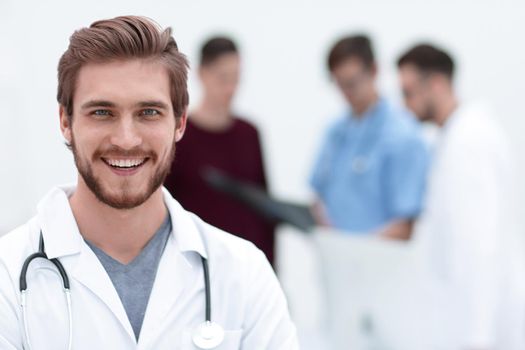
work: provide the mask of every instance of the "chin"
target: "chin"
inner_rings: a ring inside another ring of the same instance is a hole
[[[147,201],[151,195],[145,192],[143,193],[136,193],[132,194],[128,193],[123,193],[111,195],[104,195],[103,198],[99,198],[103,203],[113,208],[118,209],[132,209],[137,207],[141,205]]]

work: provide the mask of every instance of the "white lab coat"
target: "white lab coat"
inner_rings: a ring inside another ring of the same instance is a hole
[[[296,330],[290,319],[285,298],[276,277],[262,252],[250,243],[211,226],[185,210],[164,189],[164,199],[171,216],[173,229],[160,262],[137,345],[133,331],[118,295],[102,265],[80,235],[67,197],[73,193],[74,187],[54,188],[39,205],[37,215],[27,223],[0,239],[0,350],[23,349],[23,326],[20,307],[19,278],[21,267],[27,256],[37,251],[40,229],[43,234],[48,258],[59,258],[70,277],[74,331],[73,350],[106,349],[110,350],[149,349],[195,349],[191,337],[191,331],[205,320],[204,278],[200,255],[208,258],[211,282],[211,318],[226,330],[225,341],[216,349],[297,349]],[[51,263],[38,258],[31,265],[28,272],[28,318],[31,341],[34,350],[58,350],[67,348],[68,333],[67,310],[60,279]]]
[[[525,298],[523,292],[523,277],[525,273],[522,262],[524,249],[516,229],[516,207],[513,194],[516,190],[514,179],[514,165],[506,138],[498,126],[480,106],[461,106],[450,117],[439,136],[429,179],[427,197],[422,216],[415,230],[416,244],[430,283],[431,292],[427,303],[433,307],[433,330],[432,349],[456,350],[463,349],[482,349],[525,350],[524,335]]]

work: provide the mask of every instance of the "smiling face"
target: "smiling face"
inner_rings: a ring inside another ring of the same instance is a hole
[[[61,128],[64,136],[71,145],[79,175],[77,191],[87,187],[102,202],[114,208],[123,209],[131,209],[144,203],[154,192],[159,190],[171,166],[175,153],[175,143],[182,138],[187,116],[182,116],[176,124],[170,93],[170,83],[167,69],[158,61],[136,59],[105,63],[87,64],[81,68],[77,78],[73,100],[73,115],[69,119],[63,107],[60,110]]]

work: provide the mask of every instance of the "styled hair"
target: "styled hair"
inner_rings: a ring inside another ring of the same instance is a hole
[[[331,72],[342,62],[350,58],[357,58],[364,64],[367,69],[371,68],[375,62],[375,59],[370,39],[365,35],[359,34],[361,35],[347,36],[342,38],[334,44],[329,53],[327,62],[328,68]]]
[[[201,48],[200,57],[200,65],[205,66],[213,63],[216,59],[225,54],[238,53],[238,49],[236,45],[233,40],[227,37],[217,36],[209,39],[205,42]]]
[[[83,28],[74,32],[69,41],[69,46],[60,59],[58,67],[58,83],[57,100],[64,108],[70,120],[73,114],[73,99],[79,70],[88,63],[102,63],[114,60],[143,59],[150,59],[157,60],[165,66],[169,75],[171,100],[176,119],[183,115],[189,102],[187,87],[188,63],[186,57],[178,51],[177,43],[172,36],[172,28],[161,29],[159,25],[146,17],[132,16],[122,16],[111,19],[96,21],[88,28]]]
[[[410,49],[402,55],[400,57],[397,62],[398,67],[409,64],[413,65],[422,72],[427,73],[441,73],[445,75],[450,79],[452,79],[454,74],[454,69],[455,69],[453,60],[450,55],[443,50],[430,44],[422,43],[424,44],[419,44]]]

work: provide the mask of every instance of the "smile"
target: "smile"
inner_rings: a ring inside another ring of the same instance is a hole
[[[114,168],[119,169],[130,169],[137,168],[144,164],[149,158],[124,159],[110,159],[102,158],[103,161],[108,165]]]

